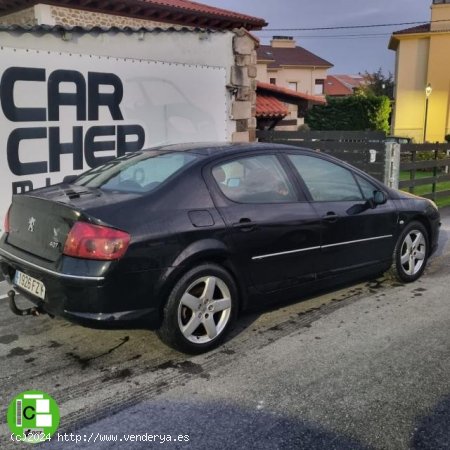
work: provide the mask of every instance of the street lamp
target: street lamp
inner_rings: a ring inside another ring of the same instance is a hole
[[[429,102],[429,98],[432,92],[432,87],[430,83],[428,83],[425,89],[426,101],[425,117],[424,124],[424,129],[423,140],[424,144],[426,142],[427,122],[428,112]]]

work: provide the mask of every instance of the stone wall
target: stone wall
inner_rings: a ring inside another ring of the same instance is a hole
[[[31,26],[37,24],[37,20],[35,15],[35,11],[34,7],[31,7],[18,12],[7,15],[0,17],[0,24],[9,25],[16,25]]]
[[[142,19],[132,18],[124,16],[107,14],[63,7],[51,6],[51,16],[53,17],[55,25],[76,26],[80,26],[91,27],[95,26],[106,27],[130,27],[134,28],[147,27],[163,27],[167,28],[173,25],[165,23]]]
[[[238,30],[234,30],[235,34],[233,41],[233,49],[235,57],[235,65],[232,69],[231,74],[231,83],[230,87],[235,94],[234,100],[232,104],[232,119],[236,121],[236,132],[232,133],[232,142],[249,142],[256,140],[256,73],[257,75],[256,64],[257,59],[256,52],[256,48],[259,44],[258,40],[244,29]]]

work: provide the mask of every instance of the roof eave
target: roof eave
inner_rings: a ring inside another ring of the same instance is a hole
[[[279,88],[278,90],[276,85],[272,85],[265,83],[257,83],[257,93],[260,91],[269,93],[274,97],[286,103],[294,104],[298,104],[306,102],[310,102],[316,104],[325,104],[327,100],[308,94],[304,94],[294,91],[290,92],[285,88]]]
[[[437,34],[440,32],[430,32],[428,31],[426,32],[407,33],[393,34],[391,37],[388,45],[388,49],[393,50],[397,50],[400,42],[403,39],[420,38],[424,38],[429,37],[433,34]],[[442,31],[442,33],[446,33],[446,31]]]
[[[330,63],[328,64],[279,64],[279,67],[288,69],[305,68],[320,68],[329,69],[333,67],[334,67],[334,65]]]
[[[111,32],[120,33],[120,32],[127,33],[150,32],[148,33],[177,32],[184,33],[182,32],[209,33],[226,33],[226,30],[206,30],[202,28],[168,24],[163,27],[158,26],[150,27],[138,27],[138,28],[126,26],[122,27],[114,26],[81,26],[59,25],[4,25],[0,24],[0,32],[6,32],[37,33],[53,33],[67,31],[67,32],[82,33],[107,33]]]
[[[284,113],[279,112],[281,113],[256,113],[255,116],[256,118],[265,119],[282,119],[288,115],[288,113]]]
[[[394,35],[392,35],[389,41],[388,48],[390,50],[397,51],[399,43],[399,39]]]

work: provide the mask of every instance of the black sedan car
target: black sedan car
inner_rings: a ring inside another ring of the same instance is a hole
[[[428,258],[437,247],[440,215],[432,201],[390,189],[364,173],[327,155],[291,146],[263,144],[191,144],[167,146],[129,154],[83,174],[74,180],[14,197],[5,222],[5,232],[0,241],[0,265],[5,278],[19,292],[35,304],[31,312],[43,312],[91,327],[147,327],[156,329],[164,342],[182,351],[195,353],[209,350],[222,340],[238,312],[251,306],[297,297],[321,286],[381,273],[389,269],[403,282],[412,282],[422,275]],[[9,301],[14,312],[24,314],[16,306],[12,290]]]

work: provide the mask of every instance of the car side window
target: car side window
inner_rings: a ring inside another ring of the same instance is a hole
[[[366,200],[369,200],[374,198],[374,193],[375,191],[379,191],[379,188],[374,185],[360,176],[359,175],[355,175],[357,179],[359,185],[362,191],[363,195]]]
[[[359,201],[363,199],[361,192],[351,171],[336,164],[313,156],[294,154],[289,155],[289,157],[298,172],[306,185],[314,201]]]
[[[212,169],[213,176],[222,192],[226,197],[233,201],[241,203],[283,203],[296,201],[296,194],[287,176],[277,158],[273,155],[260,155],[241,158],[228,162],[217,165]]]

